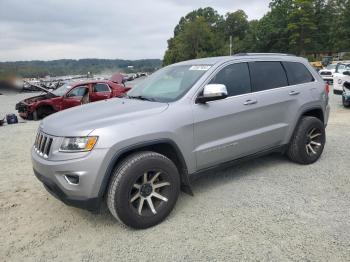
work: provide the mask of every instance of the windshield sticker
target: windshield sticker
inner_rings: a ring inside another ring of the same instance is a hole
[[[191,66],[189,70],[205,71],[208,71],[206,70],[210,69],[211,66],[203,65],[194,65],[196,66]]]

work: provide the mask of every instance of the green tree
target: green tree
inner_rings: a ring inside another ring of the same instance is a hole
[[[288,17],[288,26],[290,46],[290,50],[299,55],[305,55],[307,51],[311,51],[313,46],[313,35],[317,32],[317,28],[315,22],[315,11],[312,0],[294,0],[291,11]]]
[[[225,16],[225,26],[224,31],[225,29],[225,35],[228,39],[229,36],[242,40],[245,36],[249,26],[248,17],[244,11],[242,10],[238,10],[238,11],[231,13],[227,13]]]

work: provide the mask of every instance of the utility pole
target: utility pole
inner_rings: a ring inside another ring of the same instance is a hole
[[[229,53],[231,57],[232,55],[232,34],[230,37],[230,48]]]

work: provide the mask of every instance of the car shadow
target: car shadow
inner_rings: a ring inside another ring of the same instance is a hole
[[[264,169],[288,162],[288,159],[284,156],[277,153],[276,153],[254,159],[217,170],[213,171],[204,172],[193,180],[191,185],[194,195],[193,197],[183,192],[180,193],[179,201],[176,205],[174,212],[171,212],[167,219],[171,219],[175,216],[184,211],[191,203],[192,198],[204,194],[209,194],[212,189],[218,188],[229,183],[233,183],[241,178],[252,177],[258,178],[261,173],[256,171],[264,168]],[[75,213],[80,216],[89,223],[98,224],[106,226],[114,226],[119,225],[121,229],[134,231],[134,229],[128,228],[117,222],[115,218],[110,213],[104,201],[103,205],[98,213],[93,213],[83,210],[75,209]]]

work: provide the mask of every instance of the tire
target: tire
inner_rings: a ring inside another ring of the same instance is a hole
[[[158,153],[145,151],[130,155],[117,166],[114,171],[109,186],[107,196],[107,206],[113,216],[122,223],[132,228],[143,229],[154,226],[164,220],[171,212],[177,201],[180,189],[180,177],[177,168],[171,160],[164,156]]]
[[[36,110],[33,112],[37,112],[37,120],[42,119],[54,113],[55,113],[55,112],[52,107],[48,106],[44,106],[40,107]]]
[[[32,118],[34,121],[38,121],[39,120],[38,115],[38,114],[37,110],[34,110],[32,114]]]
[[[316,117],[312,117],[306,116],[301,119],[297,127],[290,143],[289,147],[287,151],[287,155],[291,161],[301,164],[306,165],[311,164],[317,161],[321,155],[323,151],[326,140],[325,129],[323,122]]]
[[[345,108],[346,108],[350,107],[350,102],[347,102],[344,97],[343,95],[342,98],[342,103]]]

